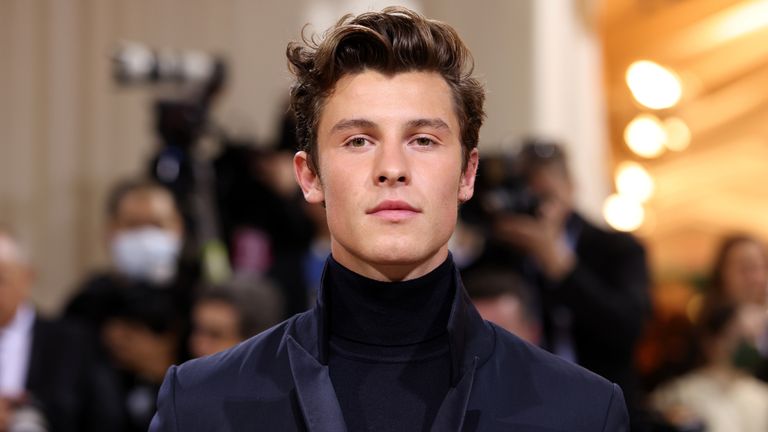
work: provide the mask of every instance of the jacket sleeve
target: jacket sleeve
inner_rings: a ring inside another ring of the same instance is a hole
[[[621,390],[619,386],[613,383],[613,390],[606,415],[604,426],[602,430],[604,432],[630,432],[628,414],[626,404]]]
[[[574,319],[592,335],[615,348],[620,346],[630,350],[641,334],[644,323],[650,312],[650,304],[649,291],[650,279],[644,248],[633,240],[625,239],[607,247],[611,248],[603,252],[601,262],[596,262],[593,257],[588,264],[579,259],[575,269],[563,282],[556,295],[576,315]]]
[[[176,376],[177,366],[170,366],[159,391],[157,402],[157,410],[152,420],[149,428],[149,432],[179,432],[177,421],[175,393],[176,383]]]

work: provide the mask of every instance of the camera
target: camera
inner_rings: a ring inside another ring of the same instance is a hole
[[[531,190],[521,169],[518,158],[510,154],[503,154],[483,158],[480,162],[475,185],[475,198],[464,205],[462,209],[462,218],[468,222],[481,225],[502,215],[526,215],[538,218],[540,202],[539,197]]]

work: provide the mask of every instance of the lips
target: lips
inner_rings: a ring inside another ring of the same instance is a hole
[[[404,220],[415,216],[421,211],[406,202],[398,200],[385,200],[365,213],[390,221],[395,221],[393,222]]]

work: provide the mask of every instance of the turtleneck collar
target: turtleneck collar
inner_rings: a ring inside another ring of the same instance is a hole
[[[383,346],[402,346],[426,342],[446,334],[455,291],[454,265],[449,253],[448,258],[439,266],[424,276],[411,280],[399,282],[386,282],[373,280],[358,274],[346,268],[330,257],[326,271],[325,279],[329,309],[330,333],[334,336],[365,344]]]

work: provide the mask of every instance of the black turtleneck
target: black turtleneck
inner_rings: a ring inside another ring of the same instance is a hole
[[[429,429],[449,388],[451,370],[447,326],[455,290],[453,262],[449,256],[444,263],[426,275],[416,279],[400,282],[382,282],[366,278],[347,269],[331,258],[328,264],[325,278],[330,325],[329,373],[349,431],[425,431]]]

